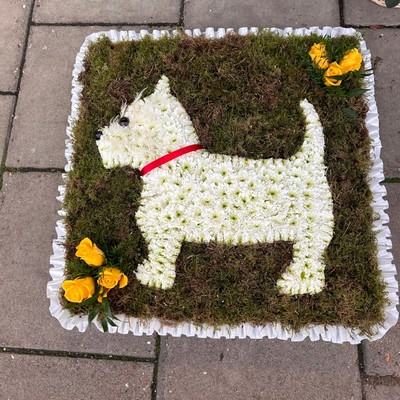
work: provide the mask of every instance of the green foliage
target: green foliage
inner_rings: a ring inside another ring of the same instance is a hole
[[[114,321],[119,319],[112,313],[109,301],[107,297],[104,297],[101,303],[99,303],[94,307],[93,307],[88,316],[89,325],[97,316],[99,319],[104,332],[108,332],[109,325],[115,327],[117,326]]]
[[[111,43],[106,37],[90,45],[85,61],[85,71],[79,76],[83,87],[80,118],[74,127],[74,169],[70,172],[64,208],[68,211],[67,274],[73,277],[80,276],[82,266],[74,257],[75,247],[83,237],[89,237],[106,253],[110,263],[115,264],[129,277],[129,285],[122,290],[110,291],[109,298],[113,311],[143,318],[157,316],[166,323],[189,322],[234,325],[244,322],[259,324],[278,322],[296,329],[312,324],[343,325],[371,332],[371,327],[382,321],[385,302],[384,286],[377,266],[375,238],[371,230],[373,215],[370,205],[371,195],[366,179],[370,164],[370,143],[364,120],[367,107],[360,93],[362,74],[351,74],[347,93],[332,93],[321,85],[321,77],[314,71],[308,52],[313,43],[323,40],[330,56],[340,57],[346,51],[359,45],[357,36],[331,39],[315,36],[282,38],[267,32],[256,36],[229,35],[222,39],[191,38],[184,35],[154,41],[149,36],[140,41]],[[125,168],[110,171],[103,168],[93,134],[118,114],[123,103],[129,103],[145,88],[144,96],[149,95],[162,74],[169,76],[173,93],[183,105],[191,118],[202,145],[211,152],[255,158],[286,158],[295,153],[302,143],[305,123],[298,103],[305,97],[312,103],[320,116],[326,140],[325,162],[334,201],[335,230],[333,239],[326,253],[326,290],[315,296],[284,296],[277,293],[276,282],[291,260],[292,243],[280,243],[236,246],[184,243],[178,260],[176,282],[171,290],[157,290],[139,284],[134,275],[137,265],[147,257],[146,244],[136,224],[135,215],[140,200],[141,180],[138,171]],[[94,304],[84,307],[74,307],[74,312],[89,312],[92,319],[98,314],[105,328],[113,319],[110,308]]]

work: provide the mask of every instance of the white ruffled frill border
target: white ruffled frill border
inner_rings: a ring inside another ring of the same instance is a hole
[[[157,319],[142,320],[124,315],[117,315],[116,327],[109,326],[109,331],[126,334],[131,332],[135,335],[151,335],[155,332],[161,335],[184,336],[196,336],[202,338],[245,338],[260,339],[265,337],[296,341],[301,341],[308,337],[311,341],[322,340],[337,343],[349,342],[353,344],[360,343],[362,339],[376,340],[382,337],[398,320],[398,297],[397,293],[398,285],[395,277],[396,269],[393,263],[391,235],[388,225],[389,219],[387,214],[388,202],[383,198],[387,193],[385,187],[380,182],[384,181],[383,164],[380,158],[381,147],[378,116],[374,93],[374,77],[371,75],[365,78],[365,86],[369,89],[366,96],[369,108],[366,118],[366,124],[371,140],[371,157],[373,164],[369,174],[369,185],[373,195],[372,206],[375,216],[373,227],[377,241],[377,253],[379,268],[386,286],[387,297],[389,303],[385,309],[385,319],[382,325],[376,326],[372,337],[363,336],[359,330],[340,326],[313,325],[297,331],[285,328],[279,323],[256,326],[246,323],[236,327],[222,326],[216,327],[204,325],[200,326],[189,323],[182,323],[172,326],[163,324]],[[142,39],[145,35],[151,35],[156,39],[162,36],[176,35],[177,31],[155,30],[151,33],[146,30],[138,31],[111,31],[93,33],[86,38],[77,56],[73,72],[72,91],[72,105],[71,114],[68,120],[66,147],[65,153],[67,161],[65,169],[68,173],[72,169],[73,139],[72,127],[79,117],[80,96],[83,89],[78,80],[78,76],[84,69],[83,63],[89,44],[103,37],[107,37],[113,42]],[[50,274],[52,279],[47,286],[47,296],[50,300],[50,314],[57,318],[63,327],[70,330],[76,327],[81,333],[88,328],[88,315],[71,315],[69,311],[61,306],[60,299],[61,285],[64,279],[66,227],[63,220],[58,220],[56,227],[57,238],[53,242],[53,254],[50,258],[51,267]],[[352,28],[311,27],[295,29],[291,28],[282,29],[270,28],[269,30],[283,37],[293,35],[307,36],[313,33],[324,36],[336,37],[344,35],[361,35]],[[184,31],[192,37],[203,35],[209,38],[220,38],[230,33],[234,33],[233,29],[219,29],[207,28],[204,33],[198,29]],[[372,69],[371,56],[365,42],[361,40],[361,51],[366,69]],[[258,32],[258,28],[240,28],[237,32],[241,35]],[[65,186],[60,186],[58,199],[62,204],[65,194]],[[101,332],[101,324],[95,319],[94,323]],[[66,211],[60,210],[58,215],[65,217]],[[68,178],[67,174],[63,174],[64,182]]]

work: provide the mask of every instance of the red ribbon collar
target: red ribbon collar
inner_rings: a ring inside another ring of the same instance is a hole
[[[192,144],[194,145],[189,145],[174,151],[163,156],[157,159],[146,165],[141,169],[140,174],[142,176],[148,173],[154,169],[160,166],[181,156],[194,151],[199,150],[203,148],[201,145],[197,144]]]

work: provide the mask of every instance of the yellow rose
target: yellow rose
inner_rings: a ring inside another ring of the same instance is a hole
[[[319,43],[319,44],[314,43],[309,52],[309,54],[314,63],[321,69],[325,69],[329,67],[329,60],[327,56],[325,45],[323,43]]]
[[[114,287],[118,284],[119,284],[119,288],[122,288],[126,286],[128,282],[128,278],[117,268],[108,267],[103,269],[103,271],[97,280],[98,284],[105,288],[110,289]]]
[[[362,57],[358,50],[355,47],[354,49],[347,51],[344,55],[342,59],[339,64],[343,74],[353,71],[358,71],[361,67],[362,61]]]
[[[89,265],[97,267],[102,265],[105,261],[105,257],[103,251],[98,248],[89,238],[84,238],[76,248],[76,255],[83,260]]]
[[[95,290],[95,280],[91,277],[87,277],[85,278],[77,278],[73,280],[66,280],[62,283],[62,287],[65,292],[64,297],[69,301],[75,303],[80,303],[85,300],[89,298],[94,294]]]
[[[329,68],[325,71],[324,76],[324,82],[326,86],[338,86],[340,85],[342,81],[332,77],[343,75],[343,72],[340,67],[336,62],[334,62],[330,64]]]

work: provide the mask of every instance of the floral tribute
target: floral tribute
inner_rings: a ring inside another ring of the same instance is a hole
[[[94,304],[97,300],[99,304],[94,307],[89,315],[89,323],[98,315],[104,331],[108,331],[108,324],[116,326],[114,320],[116,317],[112,314],[107,296],[109,291],[115,287],[124,288],[128,283],[128,278],[118,268],[105,266],[106,262],[106,258],[104,252],[94,243],[88,238],[84,238],[77,247],[75,255],[85,262],[89,266],[93,268],[87,272],[92,276],[83,277],[79,277],[72,280],[65,280],[62,284],[65,299],[70,303],[79,303],[83,306]]]
[[[383,192],[376,105],[373,101],[373,76],[365,76],[372,63],[364,41],[354,30],[343,28],[269,30],[241,29],[238,33],[222,30],[142,33],[113,31],[90,35],[82,46],[73,75],[72,108],[66,154],[68,176],[58,198],[63,202],[50,273],[53,279],[48,286],[50,310],[64,328],[85,331],[90,320],[101,330],[139,335],[152,333],[208,337],[264,337],[301,340],[308,336],[338,342],[377,338],[397,317],[394,300],[396,288],[390,256],[390,244]],[[355,119],[343,118],[344,109],[354,110]],[[385,317],[387,300],[391,301],[390,320]],[[367,96],[358,96],[367,88]]]

